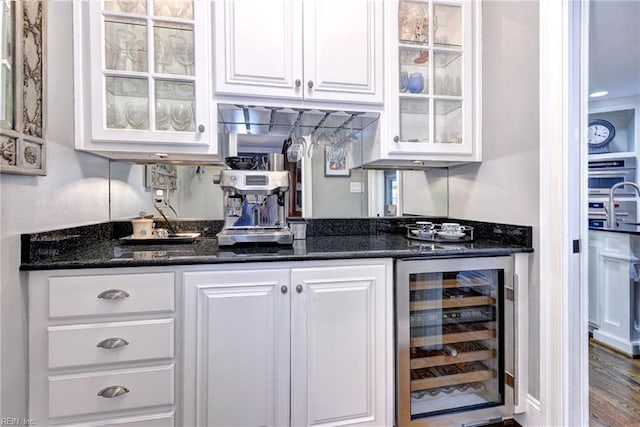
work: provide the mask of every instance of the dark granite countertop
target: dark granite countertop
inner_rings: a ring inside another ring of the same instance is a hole
[[[178,230],[196,229],[202,231],[202,236],[192,243],[164,245],[143,244],[127,245],[118,239],[130,233],[129,222],[116,222],[34,234],[22,235],[22,257],[21,270],[40,270],[204,264],[275,261],[294,261],[385,257],[398,259],[403,258],[460,257],[473,256],[492,256],[507,255],[519,252],[532,252],[531,227],[466,221],[457,221],[466,224],[473,224],[476,231],[475,239],[471,242],[455,242],[435,243],[406,239],[404,224],[416,221],[415,217],[394,219],[308,220],[307,240],[296,240],[293,245],[281,246],[247,245],[227,247],[219,247],[214,236],[221,225],[215,221],[173,223]]]
[[[613,228],[603,227],[590,227],[589,230],[600,231],[605,231],[618,233],[622,233],[640,235],[640,225],[634,224],[627,224],[623,223],[618,226]]]

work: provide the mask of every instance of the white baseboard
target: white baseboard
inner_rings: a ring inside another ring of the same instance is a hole
[[[542,418],[541,405],[539,400],[528,394],[526,400],[526,405],[527,409],[525,413],[515,415],[514,418],[518,423],[524,427],[537,427],[542,426]]]

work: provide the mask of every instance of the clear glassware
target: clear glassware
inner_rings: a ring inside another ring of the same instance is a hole
[[[170,112],[170,116],[171,124],[174,129],[178,131],[184,131],[188,130],[193,122],[193,117],[190,104],[184,103],[174,103],[171,107]]]
[[[140,102],[128,101],[125,105],[125,116],[128,123],[132,128],[137,129],[143,129],[147,128],[148,118],[148,110],[146,102]]]
[[[167,104],[157,101],[156,104],[156,129],[161,130],[168,130],[170,126],[170,118],[169,107]]]

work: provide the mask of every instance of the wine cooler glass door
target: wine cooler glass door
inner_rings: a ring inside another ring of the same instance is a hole
[[[511,277],[511,257],[415,261],[398,262],[397,310],[398,318],[398,402],[400,426],[422,420],[428,425],[428,417],[439,416],[485,408],[503,406],[505,402],[505,312],[504,306],[505,278]]]

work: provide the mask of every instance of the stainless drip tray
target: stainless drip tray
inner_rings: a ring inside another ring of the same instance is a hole
[[[293,243],[293,234],[290,229],[279,227],[233,227],[231,228],[226,228],[217,234],[218,246],[230,246],[235,244],[250,243],[271,243],[288,245]]]
[[[144,239],[134,238],[132,236],[128,236],[120,238],[119,241],[125,244],[144,244],[148,245],[169,244],[180,244],[191,243],[195,241],[195,239],[199,237],[202,233],[196,232],[188,233],[185,232],[181,233],[169,234],[169,237],[159,238],[153,237]]]

